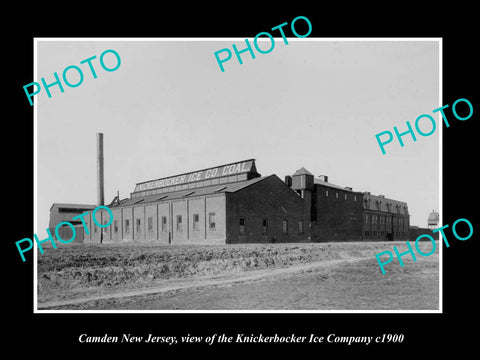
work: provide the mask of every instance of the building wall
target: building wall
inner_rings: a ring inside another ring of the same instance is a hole
[[[188,204],[190,216],[188,224],[189,237],[193,242],[197,242],[205,240],[207,235],[206,230],[207,229],[205,207],[206,199],[204,196],[199,198],[195,198],[189,199]]]
[[[159,241],[158,222],[158,212],[157,207],[159,206],[155,203],[153,204],[148,204],[144,205],[145,221],[145,241]]]
[[[126,207],[122,209],[123,219],[123,225],[122,223],[123,231],[123,236],[122,241],[126,241],[129,242],[133,241],[133,223],[134,219],[133,214],[133,207]]]
[[[227,243],[253,243],[292,242],[309,241],[309,223],[304,212],[304,200],[299,196],[277,177],[273,175],[251,185],[240,191],[227,194],[227,213],[226,217],[227,223]],[[303,232],[299,233],[299,221],[303,222]],[[284,234],[284,221],[287,221],[287,232]],[[263,225],[266,220],[266,229]]]
[[[157,209],[158,235],[159,243],[163,244],[167,244],[171,243],[172,230],[171,226],[172,224],[171,220],[170,207],[170,202],[164,202],[162,203],[158,203],[156,207]],[[163,223],[163,219],[166,221]]]
[[[172,243],[176,244],[177,243],[185,243],[188,239],[188,211],[187,200],[177,200],[172,202],[173,226],[173,232]],[[181,222],[178,222],[180,218]]]
[[[366,209],[364,210],[363,233],[364,240],[408,240],[409,236],[409,215],[390,213]]]
[[[206,235],[206,240],[210,243],[226,243],[227,230],[226,214],[227,216],[226,201],[226,197],[225,193],[217,195],[210,195],[205,197]],[[209,220],[210,213],[213,215],[215,222],[210,225]]]
[[[68,222],[75,226],[76,232],[76,238],[70,243],[82,243],[84,238],[84,231],[79,228],[77,230],[77,226],[83,227],[80,217],[79,219],[72,220],[72,218],[80,215],[85,212],[90,212],[94,209],[94,205],[82,205],[60,204],[53,204],[50,210],[49,219],[49,229],[53,237],[58,241],[55,231],[57,225],[62,222]],[[72,237],[73,233],[72,229],[68,225],[60,227],[58,231],[61,238],[67,240],[68,240]]]
[[[111,209],[113,216],[113,220],[110,226],[102,229],[93,223],[92,214],[85,217],[86,226],[90,229],[90,234],[83,233],[84,243],[100,243],[100,235],[103,230],[103,243],[117,243],[122,242],[171,244],[208,243],[225,243],[226,230],[225,211],[225,194],[216,194],[191,198],[121,207]],[[97,222],[105,225],[110,219],[108,212],[104,210],[97,210],[96,215]],[[194,225],[194,216],[198,219]],[[181,216],[181,222],[177,221]]]
[[[433,233],[432,230],[433,229],[416,227],[414,228],[410,228],[409,231],[409,240],[412,241],[416,241],[417,238],[421,235],[427,234],[428,235],[432,237],[436,240],[440,239],[439,238],[439,232]],[[428,238],[424,237],[426,238],[422,238],[423,240],[428,241]]]
[[[362,239],[363,203],[362,193],[354,192],[335,188],[318,184],[315,184],[313,198],[316,215],[316,220],[312,225],[312,241],[357,241]]]

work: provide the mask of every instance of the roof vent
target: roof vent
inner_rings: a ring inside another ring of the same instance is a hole
[[[318,178],[323,181],[326,182],[328,182],[328,176],[326,175],[319,175]]]

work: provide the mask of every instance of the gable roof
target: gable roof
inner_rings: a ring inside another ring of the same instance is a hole
[[[97,205],[81,204],[61,203],[53,203],[50,208],[50,211],[52,211],[52,209],[61,207],[62,208],[79,209],[83,209],[87,210],[96,208]]]
[[[151,203],[161,201],[166,201],[185,198],[215,194],[228,193],[236,192],[263,180],[270,176],[265,177],[259,177],[248,180],[238,182],[230,183],[218,184],[206,187],[195,188],[165,193],[161,193],[142,197],[136,197],[122,200],[118,203],[114,204],[109,207],[114,208],[139,204]]]

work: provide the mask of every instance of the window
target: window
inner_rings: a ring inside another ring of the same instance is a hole
[[[245,234],[245,218],[241,217],[239,220],[239,230],[240,234]]]
[[[284,219],[282,222],[282,234],[288,234],[288,220]]]
[[[215,217],[215,213],[209,213],[209,218],[208,216],[209,222],[209,229],[214,230],[216,227]]]
[[[68,208],[58,208],[58,212],[61,213],[81,213],[88,210],[88,209],[69,208]]]
[[[118,224],[117,220],[114,220],[114,232],[117,233],[118,231]]]
[[[347,200],[347,194],[345,194],[345,200]]]
[[[193,214],[193,230],[199,230],[199,214]]]
[[[355,195],[354,197],[354,201],[356,202],[357,201],[357,197]]]
[[[177,215],[176,218],[176,230],[178,231],[182,231],[182,217],[181,215]]]
[[[368,221],[369,219],[367,214],[364,215],[365,223],[366,224],[367,224],[370,222]]]
[[[151,232],[153,231],[153,217],[148,217],[147,222],[148,220],[148,231]]]
[[[141,224],[141,220],[142,219],[138,218],[136,220],[136,228],[137,232],[140,232],[141,230],[140,226]]]
[[[267,219],[263,219],[262,222],[262,234],[265,235],[267,234],[268,230],[268,223]]]
[[[298,232],[299,234],[303,234],[304,233],[303,222],[301,219],[299,222],[298,220]]]
[[[165,232],[167,228],[167,218],[166,216],[162,216],[161,221],[161,230]]]
[[[338,192],[336,192],[336,197],[338,200]]]
[[[126,219],[125,222],[125,232],[128,233],[129,233],[130,229],[129,228],[130,226],[129,219]]]
[[[328,197],[328,190],[325,191],[325,196]]]

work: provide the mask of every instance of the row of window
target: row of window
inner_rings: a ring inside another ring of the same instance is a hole
[[[365,237],[378,237],[378,236],[382,237],[386,236],[387,233],[383,231],[365,231]],[[394,232],[394,235],[397,237],[405,237],[407,236],[407,232],[401,232],[397,231],[399,232]]]
[[[216,216],[214,212],[208,213],[208,227],[211,231],[216,229]],[[183,226],[182,215],[176,215],[176,231],[183,231]],[[199,223],[199,214],[193,214],[193,230],[200,230]],[[162,215],[161,220],[161,231],[166,232],[168,227],[167,224],[167,217]],[[147,232],[153,232],[153,217],[147,217]],[[124,223],[125,227],[125,232],[128,233],[130,232],[130,219],[125,219]],[[137,232],[141,232],[141,219],[137,217],[136,222],[136,228]],[[118,221],[114,219],[113,226],[114,231],[116,234],[119,230],[118,225]],[[96,225],[95,227],[95,233],[96,231]]]
[[[244,217],[240,217],[239,220],[239,234],[242,234],[240,235],[246,234],[246,220]],[[286,236],[289,232],[289,227],[288,220],[283,218],[282,223],[282,234]],[[267,236],[268,232],[268,219],[263,219],[262,222],[262,234]],[[304,232],[304,227],[303,220],[299,220],[297,224],[297,228],[298,234],[303,234]]]
[[[372,214],[373,215],[364,214],[365,225],[366,224],[379,224],[384,225],[382,224],[391,225],[393,221],[393,226],[405,227],[405,229],[408,225],[408,223],[407,219],[387,216],[378,215]]]
[[[208,228],[211,230],[215,230],[216,226],[215,212],[208,213]],[[246,234],[246,221],[245,217],[239,217],[239,234]],[[200,219],[199,214],[193,214],[193,219],[192,226],[193,230],[201,230],[199,225]],[[183,231],[183,226],[182,215],[176,215],[176,231]],[[282,234],[288,234],[289,230],[288,221],[287,219],[282,219]],[[161,216],[161,231],[166,232],[167,230],[167,216]],[[262,219],[262,234],[268,234],[268,219]],[[153,217],[147,217],[147,231],[153,232]],[[304,234],[304,225],[301,219],[297,224],[297,229],[299,234]],[[125,232],[130,233],[130,219],[125,219]],[[136,218],[136,226],[137,232],[141,232],[141,218]],[[113,225],[113,229],[116,234],[119,230],[118,221],[114,219]],[[97,226],[95,226],[95,233],[97,230]]]
[[[326,190],[325,192],[325,196],[328,197],[329,195],[329,190]],[[339,197],[339,193],[337,192],[335,192],[335,198],[338,199]],[[354,195],[352,197],[354,201],[357,201],[357,197],[358,196]],[[347,200],[348,198],[348,194],[344,194],[344,200]]]
[[[396,204],[395,206],[397,215],[398,214],[402,214],[408,215],[408,208],[405,206],[401,206],[400,204]],[[365,198],[364,200],[365,204],[365,208],[370,210],[374,210],[371,206],[372,199]],[[375,203],[376,207],[375,205],[377,211],[382,211],[382,201],[380,200],[376,200]],[[392,209],[392,203],[387,202],[386,204],[387,210],[388,212],[393,213],[395,212]],[[401,210],[403,207],[403,213]]]

